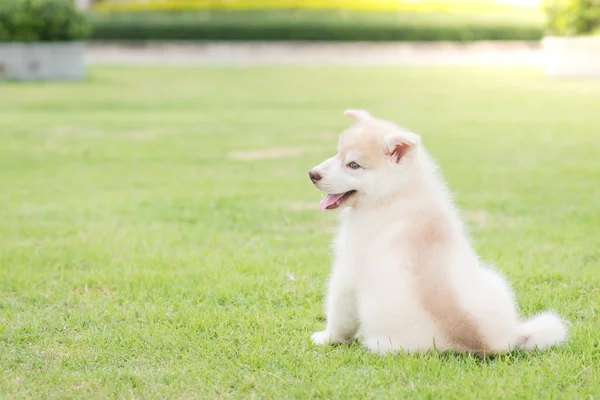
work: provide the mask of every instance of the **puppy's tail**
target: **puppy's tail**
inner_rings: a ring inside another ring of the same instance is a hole
[[[523,349],[530,350],[537,349],[542,350],[551,346],[556,345],[565,341],[567,336],[567,329],[565,324],[558,315],[552,312],[544,312],[520,324],[517,342],[517,346]]]

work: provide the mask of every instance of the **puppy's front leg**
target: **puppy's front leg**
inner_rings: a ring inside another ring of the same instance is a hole
[[[358,329],[358,323],[356,305],[356,294],[354,285],[351,278],[345,270],[339,266],[334,267],[329,287],[326,304],[327,324],[325,331],[317,332],[312,335],[312,342],[318,345],[347,342],[353,339]]]

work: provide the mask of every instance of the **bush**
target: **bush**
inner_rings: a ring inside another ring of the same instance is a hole
[[[90,32],[90,27],[85,16],[77,10],[72,0],[0,0],[0,41],[9,42],[71,41],[87,39]]]
[[[600,0],[545,0],[544,7],[548,20],[547,30],[549,34],[560,36],[571,36],[593,34],[595,33],[600,34]]]
[[[343,41],[441,41],[508,40],[539,40],[543,33],[543,24],[541,20],[525,18],[505,18],[474,16],[461,16],[446,14],[387,14],[303,11],[270,12],[266,11],[234,12],[211,11],[205,12],[171,13],[97,13],[90,15],[93,27],[92,38],[98,40],[282,40],[310,41],[314,40]]]
[[[168,11],[192,11],[211,10],[216,11],[233,10],[237,11],[246,10],[302,9],[323,10],[339,9],[348,10],[395,12],[443,12],[492,13],[518,9],[525,10],[531,6],[518,6],[485,0],[454,1],[440,0],[417,1],[411,0],[277,0],[146,0],[142,1],[136,0],[130,0],[110,1],[106,0],[98,2],[93,9],[111,12],[145,12]]]

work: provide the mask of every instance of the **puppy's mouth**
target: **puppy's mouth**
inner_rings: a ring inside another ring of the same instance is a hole
[[[320,211],[328,210],[332,210],[337,208],[341,206],[349,197],[356,193],[356,190],[352,190],[347,192],[338,194],[326,194],[321,200],[319,206]]]

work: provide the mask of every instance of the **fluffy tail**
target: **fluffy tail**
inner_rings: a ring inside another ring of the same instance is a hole
[[[544,312],[522,323],[519,327],[518,347],[528,350],[532,350],[536,348],[542,350],[548,347],[564,342],[567,336],[567,329],[564,322],[554,312]]]

